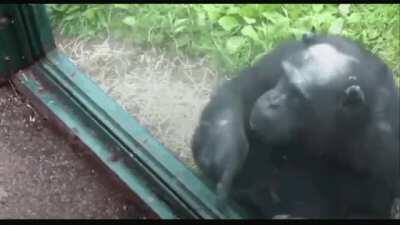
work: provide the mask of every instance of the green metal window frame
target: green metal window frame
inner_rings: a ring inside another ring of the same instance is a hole
[[[45,6],[38,4],[9,4],[0,6],[0,77],[2,81],[11,81],[22,94],[31,101],[37,110],[56,126],[62,129],[69,141],[73,144],[77,144],[88,151],[110,171],[143,203],[145,207],[154,218],[167,219],[238,219],[247,218],[248,213],[234,203],[230,203],[223,212],[216,207],[216,194],[205,179],[196,175],[163,146],[143,127],[119,105],[82,72],[61,52],[56,48]]]

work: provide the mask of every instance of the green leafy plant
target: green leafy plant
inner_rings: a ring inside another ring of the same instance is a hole
[[[118,38],[129,40],[136,44],[144,46],[156,46],[168,50],[195,56],[208,56],[211,61],[226,73],[230,73],[255,62],[266,52],[282,41],[289,38],[299,38],[313,27],[319,32],[338,34],[346,36],[364,43],[371,51],[381,57],[390,65],[398,79],[400,75],[400,17],[400,5],[396,4],[388,5],[369,4],[365,5],[349,4],[280,4],[226,4],[222,5],[212,4],[184,4],[180,5],[166,4],[137,5],[133,4],[107,4],[103,5],[93,4],[68,5],[62,4],[52,4],[48,6],[52,23],[63,35],[82,36],[93,38],[101,34],[108,32]]]

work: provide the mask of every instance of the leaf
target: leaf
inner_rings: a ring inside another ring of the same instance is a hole
[[[255,41],[259,41],[259,38],[257,33],[251,25],[246,25],[241,31],[242,34],[249,37],[253,40]]]
[[[178,19],[174,21],[174,25],[176,26],[180,26],[187,22],[189,20],[185,18],[181,19]]]
[[[240,14],[242,17],[246,17],[253,18],[257,16],[256,10],[255,10],[254,6],[250,5],[246,5],[240,8]]]
[[[282,7],[282,11],[283,11],[285,17],[289,17],[289,14],[285,7]]]
[[[357,23],[361,21],[361,15],[358,13],[353,13],[348,17],[347,18],[348,22],[351,23]]]
[[[231,53],[235,53],[236,52],[246,43],[246,39],[244,37],[240,36],[235,36],[231,37],[227,40],[226,45],[227,50]]]
[[[203,4],[203,9],[208,12],[210,12],[215,11],[213,12],[218,11],[219,11],[217,7],[215,5],[211,5],[205,4],[204,6]]]
[[[85,11],[87,12],[84,12],[84,16],[87,17],[88,20],[93,20],[95,19],[96,9],[92,8]]]
[[[99,29],[107,27],[106,17],[101,16],[103,17],[98,17],[98,19],[99,23],[98,28],[101,28]],[[100,25],[102,26],[99,26]]]
[[[340,34],[343,28],[344,20],[341,18],[339,18],[332,22],[331,24],[328,32],[332,34]]]
[[[125,17],[122,22],[130,26],[135,26],[136,24],[136,19],[132,16],[127,16],[129,17]]]
[[[282,6],[279,4],[260,4],[259,7],[259,12],[274,12],[279,10]]]
[[[76,19],[76,15],[72,14],[69,15],[62,18],[64,19],[62,20],[66,21],[70,21]]]
[[[332,16],[330,12],[323,12],[313,17],[313,22],[314,20],[316,24],[325,24],[323,23],[327,24],[331,23],[335,18],[336,17]]]
[[[259,61],[265,54],[265,52],[263,52],[258,54],[253,58],[252,62],[251,60],[251,65],[253,65]]]
[[[369,34],[368,32],[368,36],[370,39],[374,39],[378,37],[379,36],[379,32],[376,30],[370,30]]]
[[[322,4],[313,4],[312,7],[313,11],[317,13],[321,11],[324,7]]]
[[[213,5],[203,5],[203,7],[207,13],[209,18],[213,22],[217,21],[220,16],[221,10],[221,8],[219,7],[217,7]]]
[[[187,19],[178,19],[174,21],[174,33],[178,33],[186,29],[187,27],[185,23],[189,20]]]
[[[174,30],[175,35],[176,34],[180,32],[181,32],[186,29],[186,26],[178,26],[180,27],[176,27]]]
[[[264,23],[263,23],[260,25],[255,27],[256,31],[257,29],[258,34],[263,34],[265,36],[269,35],[268,34],[268,26]]]
[[[125,9],[129,9],[130,5],[128,4],[114,4],[115,9],[116,8]]]
[[[186,36],[181,36],[176,39],[176,43],[178,48],[180,48],[184,46],[189,44],[191,40],[188,36],[184,35]]]
[[[239,14],[240,12],[240,8],[238,7],[232,6],[234,7],[229,7],[229,8],[226,13],[228,15]]]
[[[301,27],[299,28],[291,28],[290,32],[294,35],[297,40],[301,39],[303,35],[307,32],[309,32],[309,30],[304,29],[306,28],[301,28]]]
[[[229,31],[238,26],[239,24],[237,20],[234,17],[230,16],[223,16],[218,20],[218,24],[222,26],[225,31]]]
[[[339,9],[339,13],[343,16],[347,16],[349,14],[350,10],[350,4],[339,4],[338,9]]]
[[[164,36],[161,34],[153,34],[155,35],[151,36],[150,40],[147,40],[151,42],[149,43],[156,44],[160,44],[164,42]]]
[[[264,12],[263,14],[262,12],[262,16],[266,18],[266,19],[270,21],[274,24],[280,23],[278,22],[281,20],[288,20],[288,18],[277,12]]]
[[[80,6],[72,5],[68,5],[68,7],[66,11],[66,14],[72,14],[78,11],[84,11],[82,10],[81,10]]]
[[[247,17],[243,17],[243,19],[247,22],[245,23],[252,24],[256,23],[256,19],[251,18]]]
[[[201,26],[207,25],[206,24],[206,17],[205,13],[203,13],[199,12],[198,14],[197,12],[197,23]]]

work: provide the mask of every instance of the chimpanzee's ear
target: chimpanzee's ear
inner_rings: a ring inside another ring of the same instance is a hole
[[[316,34],[316,28],[313,26],[310,32],[307,32],[303,35],[302,40],[303,42],[307,44],[311,44],[315,38]]]

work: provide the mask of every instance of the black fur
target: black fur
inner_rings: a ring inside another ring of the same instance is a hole
[[[192,141],[192,148],[195,161],[203,172],[216,182],[219,196],[223,202],[229,194],[240,203],[254,212],[256,217],[270,218],[276,214],[290,214],[294,216],[313,218],[328,217],[342,218],[362,215],[368,217],[389,217],[394,197],[400,197],[399,158],[399,94],[394,82],[393,75],[384,63],[357,43],[339,36],[310,34],[305,36],[302,41],[287,41],[261,59],[256,65],[243,71],[239,75],[223,84],[217,91],[203,111]],[[296,66],[306,63],[300,54],[311,46],[323,43],[333,46],[340,52],[357,59],[359,63],[351,63],[347,80],[339,75],[323,86],[313,85],[306,94],[302,85],[293,83],[290,72],[281,65],[285,61],[291,62]]]

